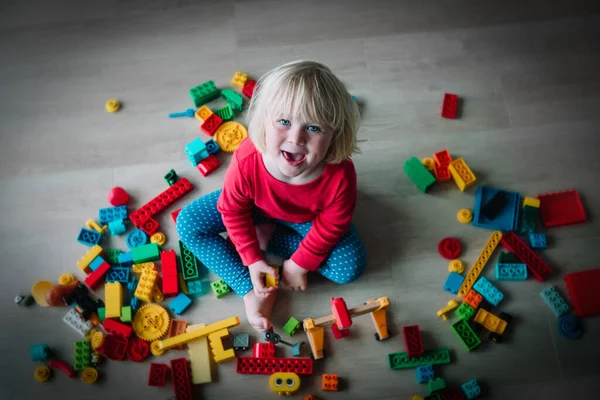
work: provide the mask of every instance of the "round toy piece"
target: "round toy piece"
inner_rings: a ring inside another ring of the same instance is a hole
[[[457,220],[462,223],[465,224],[471,222],[473,217],[472,212],[468,209],[462,209],[458,211],[457,216]]]
[[[126,243],[129,248],[132,249],[136,247],[142,246],[146,244],[148,240],[148,236],[145,232],[140,229],[135,229],[129,233],[126,239]]]
[[[457,259],[450,261],[449,265],[448,266],[448,271],[451,272],[455,272],[459,274],[463,273],[465,268],[463,262]]]
[[[223,124],[218,128],[214,135],[214,139],[220,147],[222,151],[230,153],[234,152],[238,147],[243,140],[247,137],[247,131],[245,126],[237,122],[230,121]]]
[[[50,306],[46,300],[46,294],[55,286],[52,282],[46,281],[37,281],[32,287],[31,293],[34,299],[37,304],[44,307]]]
[[[121,106],[121,105],[119,101],[115,99],[110,99],[106,102],[105,107],[106,111],[112,113],[113,113],[119,110]]]
[[[129,360],[136,362],[140,362],[144,360],[148,357],[150,352],[150,348],[149,344],[145,341],[139,338],[134,338],[129,341],[129,345],[127,349],[127,356]]]
[[[158,340],[165,335],[169,327],[170,321],[169,315],[166,309],[160,305],[156,304],[146,304],[139,309],[136,313],[132,325],[137,336],[142,339],[148,341],[153,341]]]
[[[99,348],[103,345],[105,338],[104,334],[101,331],[97,331],[92,334],[91,339],[91,346],[94,350]]]
[[[166,240],[166,236],[161,232],[156,232],[156,233],[152,235],[150,239],[151,243],[155,243],[159,245],[159,246],[163,246],[165,244]]]
[[[39,382],[42,383],[46,382],[51,376],[52,372],[50,368],[46,366],[40,366],[35,369],[34,374],[35,379]]]
[[[60,276],[59,280],[59,284],[63,285],[67,285],[75,281],[75,279],[73,275],[71,274],[64,274]]]
[[[571,339],[575,339],[580,337],[583,332],[583,328],[581,320],[577,317],[571,314],[567,314],[562,316],[558,320],[558,329],[561,334],[566,337]]]
[[[427,170],[432,171],[434,170],[435,166],[434,160],[431,158],[423,158],[421,161],[424,166],[425,166]]]
[[[108,195],[108,200],[112,206],[116,206],[115,207],[127,204],[129,200],[129,196],[128,194],[123,188],[119,187],[115,187],[113,188],[112,188]]]
[[[441,240],[438,245],[438,251],[441,256],[449,260],[455,259],[459,257],[461,252],[461,246],[459,241],[454,238],[449,237]]]
[[[82,372],[81,378],[84,383],[89,384],[93,384],[98,378],[98,373],[96,369],[91,367],[87,367],[89,368],[85,368]]]

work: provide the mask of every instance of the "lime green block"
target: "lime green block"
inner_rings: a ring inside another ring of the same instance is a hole
[[[217,298],[220,298],[224,296],[229,293],[230,293],[230,290],[228,286],[223,280],[219,280],[211,283],[211,287],[214,293]]]
[[[121,322],[131,322],[132,320],[132,311],[131,306],[126,306],[121,308],[121,314],[120,316]]]
[[[293,317],[291,317],[286,323],[283,328],[283,331],[287,333],[289,336],[293,336],[300,327],[301,326],[300,322]]]

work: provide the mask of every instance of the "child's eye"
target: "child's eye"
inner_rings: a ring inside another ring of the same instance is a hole
[[[292,123],[288,120],[284,119],[280,119],[278,122],[282,125],[286,126],[290,126],[291,124]]]
[[[322,131],[320,127],[313,125],[309,125],[307,128],[308,131],[313,132],[320,132]]]

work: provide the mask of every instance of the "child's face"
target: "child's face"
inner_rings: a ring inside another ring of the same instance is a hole
[[[275,161],[281,173],[288,178],[310,175],[316,169],[321,166],[326,155],[333,136],[332,128],[315,123],[296,120],[283,117],[270,118],[266,125],[266,152],[271,159]]]

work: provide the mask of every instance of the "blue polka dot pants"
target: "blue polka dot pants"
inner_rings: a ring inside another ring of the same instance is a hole
[[[226,282],[237,295],[243,296],[253,288],[248,269],[242,262],[238,253],[220,234],[226,231],[220,214],[217,209],[217,201],[222,190],[218,190],[195,200],[183,208],[177,218],[176,228],[180,239],[207,268]],[[318,271],[322,275],[335,282],[341,284],[348,283],[356,279],[364,272],[366,264],[366,251],[355,228],[353,224],[340,240]],[[268,251],[281,257],[287,259],[298,249],[301,240],[305,237],[312,226],[312,222],[302,223],[292,223],[285,221],[268,219],[256,213],[253,218],[255,224],[268,223],[276,223],[276,228],[269,245]]]

